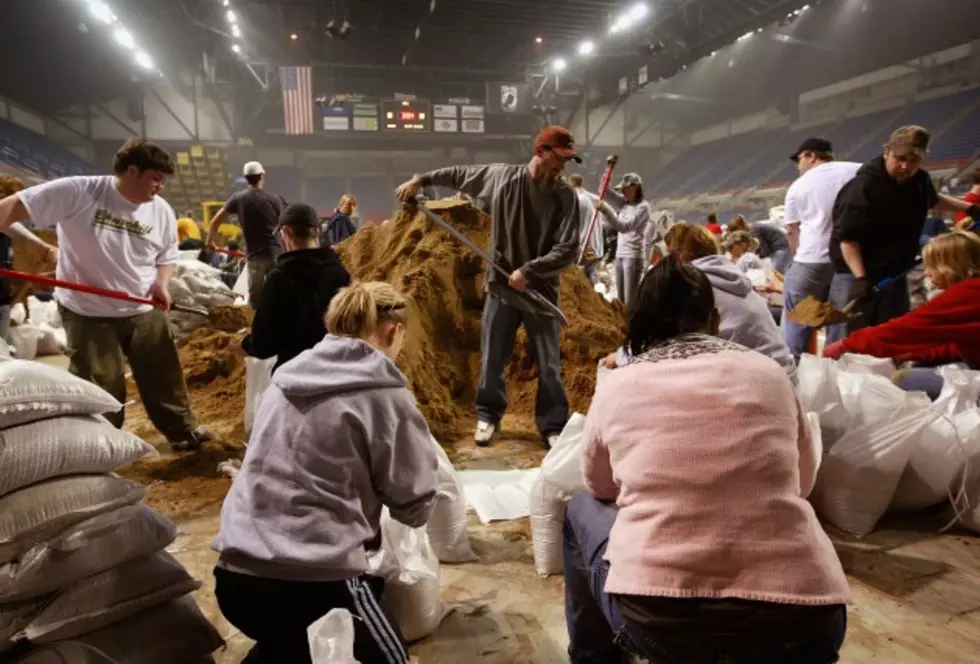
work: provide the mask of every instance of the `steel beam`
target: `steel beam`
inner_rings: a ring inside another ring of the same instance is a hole
[[[197,132],[191,129],[165,101],[154,89],[152,86],[147,86],[147,89],[163,108],[180,126],[191,139],[196,141],[199,140]]]
[[[627,96],[620,96],[613,105],[609,113],[596,131],[594,135],[589,136],[588,120],[589,114],[586,115],[587,121],[586,125],[587,139],[587,146],[591,146],[595,140],[601,133],[611,120],[614,115],[628,98]]]
[[[631,139],[624,142],[627,147],[631,147],[657,123],[662,123],[662,120],[658,118],[653,118]]]
[[[124,129],[126,132],[135,137],[139,137],[140,135],[138,131],[134,129],[115,115],[101,104],[97,103],[91,104],[100,111],[103,115],[111,120]]]
[[[205,90],[210,97],[215,106],[233,141],[238,137],[235,131],[234,126],[226,110],[218,97],[217,92],[213,83],[207,73],[202,67],[202,80]]]

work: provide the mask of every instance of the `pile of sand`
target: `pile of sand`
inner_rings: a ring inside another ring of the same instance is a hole
[[[816,328],[843,323],[849,320],[849,316],[833,307],[831,304],[823,302],[812,296],[808,296],[801,301],[787,314],[787,318],[795,324]]]
[[[212,309],[209,318],[208,327],[215,330],[219,330],[229,332],[237,332],[251,326],[254,314],[252,309],[247,306],[219,306]]]

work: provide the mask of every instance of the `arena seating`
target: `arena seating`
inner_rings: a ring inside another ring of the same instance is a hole
[[[36,174],[46,179],[61,177],[67,175],[91,174],[97,172],[94,167],[69,150],[58,145],[41,135],[33,132],[15,123],[0,119],[0,161]]]

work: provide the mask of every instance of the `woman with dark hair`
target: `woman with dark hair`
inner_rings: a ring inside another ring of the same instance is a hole
[[[288,205],[282,214],[279,223],[281,239],[286,251],[278,256],[275,267],[266,279],[260,304],[254,318],[251,332],[242,342],[242,348],[248,355],[262,359],[278,357],[273,371],[306,350],[311,348],[321,341],[326,333],[324,318],[331,301],[340,289],[351,284],[351,279],[331,246],[319,246],[319,221],[316,211],[310,206],[300,203]]]
[[[608,193],[614,207],[618,208],[618,215],[615,220],[607,219],[606,224],[618,232],[616,256],[616,281],[619,299],[628,306],[632,303],[652,253],[653,240],[650,208],[643,195],[642,180],[637,173],[626,173],[614,191]]]
[[[806,498],[814,486],[819,456],[787,375],[772,361],[749,349],[716,337],[720,320],[711,283],[702,271],[669,255],[645,276],[630,316],[627,343],[631,353],[630,364],[609,376],[597,391],[585,423],[582,464],[586,490],[576,495],[567,508],[564,525],[564,575],[571,664],[626,663],[629,652],[658,662],[766,664],[830,664],[837,661],[846,628],[846,603],[851,595],[842,566]]]

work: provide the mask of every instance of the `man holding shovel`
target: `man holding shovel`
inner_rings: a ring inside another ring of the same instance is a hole
[[[533,289],[553,304],[558,305],[561,271],[575,262],[579,246],[579,214],[576,193],[560,176],[569,160],[581,163],[571,133],[561,125],[542,129],[535,141],[534,154],[527,165],[454,166],[417,176],[397,188],[395,197],[404,202],[410,202],[425,185],[449,187],[468,194],[489,208],[492,221],[489,252],[505,270],[509,279],[490,267],[486,272],[486,295],[483,317],[481,374],[476,399],[478,419],[474,440],[478,446],[488,446],[496,435],[507,405],[504,370],[512,353],[518,328],[523,324],[528,334],[538,366],[539,378],[535,412],[537,425],[543,441],[550,446],[556,442],[568,419],[568,403],[561,377],[558,319],[529,310],[523,300],[514,293]]]
[[[125,362],[127,358],[148,416],[176,451],[197,450],[209,435],[197,425],[189,403],[180,362],[166,312],[172,304],[168,289],[178,259],[176,218],[170,205],[158,196],[174,169],[170,155],[151,142],[136,138],[126,142],[114,157],[114,175],[65,177],[24,190],[0,202],[0,230],[5,232],[13,223],[30,218],[39,224],[57,223],[60,243],[56,277],[60,280],[152,298],[158,305],[127,302],[59,287],[55,292],[68,340],[69,371],[105,389],[123,404],[126,400]],[[117,427],[123,426],[124,411],[105,416]],[[50,254],[55,250],[41,243],[41,249]]]
[[[919,240],[929,210],[965,212],[971,217],[980,214],[978,206],[936,192],[930,176],[921,166],[928,153],[931,137],[927,130],[919,126],[906,126],[898,129],[891,135],[882,155],[862,167],[854,178],[841,191],[834,205],[831,259],[836,274],[831,285],[830,300],[835,309],[842,310],[852,301],[856,302],[853,310],[860,313],[848,322],[828,327],[826,341],[828,345],[841,340],[855,330],[884,323],[910,311],[910,299],[906,279],[900,278],[913,267],[920,250]],[[887,279],[895,279],[890,285],[877,290],[874,285]]]

